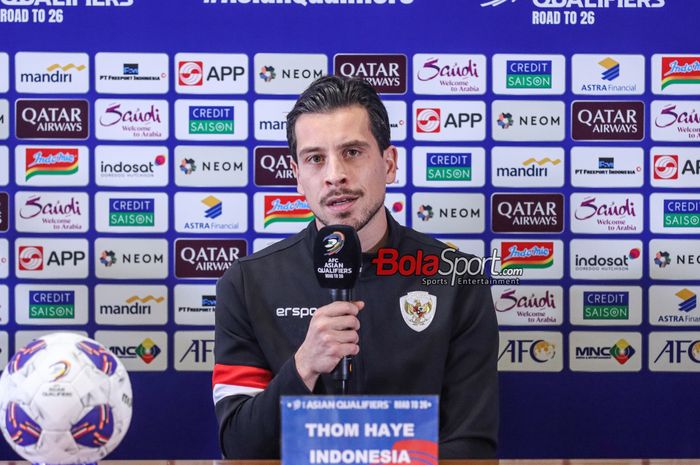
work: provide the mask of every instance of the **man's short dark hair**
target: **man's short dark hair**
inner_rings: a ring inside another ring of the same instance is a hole
[[[295,126],[298,117],[304,114],[327,113],[340,108],[359,105],[366,109],[369,117],[370,127],[381,152],[390,146],[390,129],[388,115],[385,107],[373,87],[361,79],[338,76],[324,76],[314,81],[301,95],[292,109],[287,115],[287,138],[292,157],[297,160]]]

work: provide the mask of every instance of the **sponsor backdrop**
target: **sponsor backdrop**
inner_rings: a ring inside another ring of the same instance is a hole
[[[219,456],[211,395],[215,280],[234,261],[302,228],[313,218],[303,198],[295,192],[285,140],[285,115],[295,98],[314,78],[331,72],[367,78],[385,98],[400,159],[399,175],[385,203],[397,220],[475,254],[501,254],[500,270],[524,270],[520,286],[497,282],[492,291],[502,331],[498,356],[501,375],[501,457],[687,457],[700,455],[696,433],[700,399],[693,391],[700,365],[700,137],[700,47],[695,47],[697,4],[664,0],[89,0],[0,0],[0,202],[0,363],[4,365],[15,349],[38,335],[57,330],[83,332],[107,344],[131,371],[136,403],[132,428],[114,458],[215,458]],[[0,460],[15,457],[0,443]],[[308,319],[311,308],[289,309]],[[285,276],[271,276],[268,292]]]

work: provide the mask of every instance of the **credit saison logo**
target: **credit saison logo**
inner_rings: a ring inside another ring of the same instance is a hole
[[[75,318],[75,291],[29,291],[29,319],[71,319]]]
[[[681,86],[700,85],[700,56],[663,56],[661,59],[661,91],[670,86]]]
[[[116,199],[109,199],[109,226],[155,226],[155,199],[141,198],[136,198],[132,199],[126,198],[118,198]]]
[[[40,100],[18,99],[16,103],[16,137],[20,139],[87,139],[89,132],[89,103],[85,100]]]
[[[506,88],[511,89],[552,89],[552,60],[507,60],[506,65]]]
[[[404,94],[406,92],[407,72],[407,59],[405,55],[367,55],[339,54],[334,56],[334,74],[349,77],[357,77],[364,80],[374,87],[378,93]]]
[[[510,277],[521,276],[521,270],[497,271],[496,264],[502,260],[495,248],[491,257],[480,257],[472,256],[468,258],[455,249],[449,248],[443,249],[439,255],[425,253],[421,250],[417,251],[415,255],[407,254],[401,255],[396,248],[380,248],[372,262],[376,267],[376,276],[391,276],[395,275],[408,276],[423,276],[422,283],[426,285],[462,285],[482,283],[488,282],[484,278],[488,270],[491,277]]]
[[[496,194],[492,195],[491,201],[492,221],[492,231],[497,232],[563,232],[564,198],[562,194]]]
[[[625,291],[612,291],[608,292],[600,291],[583,291],[583,320],[629,320],[629,312],[630,308],[629,301],[629,292]]]
[[[230,135],[234,134],[234,111],[235,107],[231,106],[227,107],[221,106],[189,106],[189,134],[226,134]]]
[[[35,148],[27,148],[25,152],[25,180],[28,181],[35,176],[40,175],[71,175],[77,173],[79,166],[79,150],[76,148],[45,148],[37,147]]]
[[[432,181],[439,180],[447,180],[468,181],[472,179],[472,162],[471,153],[437,153],[427,152],[426,180]]]
[[[664,199],[663,204],[663,209],[664,227],[674,228],[677,227],[685,227],[700,228],[700,200],[696,199]]]
[[[123,315],[151,315],[153,306],[151,302],[158,304],[164,301],[166,297],[160,296],[147,295],[145,296],[133,295],[126,298],[122,303],[106,304],[99,305],[99,311],[100,315],[122,316]]]
[[[644,103],[632,101],[575,101],[572,105],[572,139],[577,140],[605,141],[644,140]]]
[[[624,339],[619,339],[612,347],[606,346],[595,346],[575,347],[575,360],[599,360],[614,359],[621,365],[623,365],[629,361],[635,354],[637,352],[629,342]]]

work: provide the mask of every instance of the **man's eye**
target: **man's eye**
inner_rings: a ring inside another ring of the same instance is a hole
[[[348,149],[347,152],[346,152],[349,157],[355,157],[360,155],[361,153],[359,150],[355,149]]]
[[[320,155],[312,155],[307,158],[307,162],[313,164],[317,164],[322,162],[323,160],[322,156]]]

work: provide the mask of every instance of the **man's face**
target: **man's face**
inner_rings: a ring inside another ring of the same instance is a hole
[[[382,153],[371,131],[368,113],[363,107],[356,105],[337,109],[327,113],[304,114],[298,118],[295,127],[297,143],[297,163],[292,165],[298,183],[297,190],[306,197],[308,204],[318,220],[324,225],[343,224],[352,226],[359,231],[379,212],[383,212],[386,184],[394,181],[396,173],[396,149],[392,145]]]

